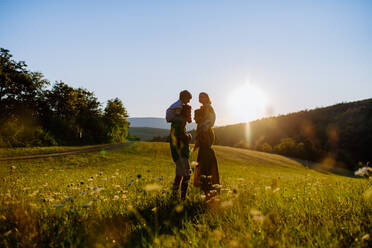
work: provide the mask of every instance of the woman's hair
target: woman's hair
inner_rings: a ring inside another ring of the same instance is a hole
[[[212,103],[210,99],[208,94],[204,92],[201,92],[199,95],[199,99],[201,97],[205,97],[208,101],[209,104],[213,104]]]

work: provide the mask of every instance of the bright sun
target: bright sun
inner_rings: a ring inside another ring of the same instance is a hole
[[[228,98],[228,104],[231,115],[234,121],[242,122],[246,122],[254,120],[265,116],[269,103],[267,95],[259,88],[250,83],[246,83],[232,90]]]

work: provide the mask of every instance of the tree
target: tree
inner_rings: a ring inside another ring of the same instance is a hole
[[[127,130],[129,123],[127,120],[128,115],[126,110],[123,105],[120,99],[116,98],[108,101],[106,107],[104,111],[104,119],[106,130],[108,142],[112,142],[117,143],[124,142],[127,136]]]

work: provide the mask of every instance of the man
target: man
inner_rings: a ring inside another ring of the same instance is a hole
[[[186,90],[181,91],[179,96],[179,100],[174,103],[167,109],[166,114],[166,121],[171,122],[170,141],[170,147],[173,160],[176,164],[176,174],[173,186],[173,193],[172,195],[174,199],[178,199],[178,190],[181,183],[181,198],[183,201],[186,197],[186,194],[191,171],[190,172],[189,157],[190,153],[189,148],[190,136],[186,132],[186,123],[191,121],[191,106],[187,104],[189,103],[192,97],[191,93]]]

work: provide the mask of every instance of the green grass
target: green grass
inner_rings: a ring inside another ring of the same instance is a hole
[[[106,146],[104,145],[88,145],[86,146],[60,146],[40,147],[32,147],[6,148],[0,148],[0,158],[6,157],[17,156],[41,154],[48,154],[62,152],[68,152],[68,151],[84,149],[89,148],[102,146]]]
[[[364,247],[371,246],[372,224],[372,181],[368,180],[321,173],[304,167],[296,161],[277,155],[226,147],[215,147],[219,165],[222,187],[219,199],[206,202],[199,190],[190,186],[188,197],[185,202],[172,202],[169,197],[171,182],[174,176],[174,165],[170,157],[169,144],[163,143],[138,142],[121,149],[58,157],[17,161],[0,161],[0,246],[11,247],[17,246],[98,247],[134,247],[138,246],[163,247]],[[195,160],[197,154],[193,153],[191,160]]]

